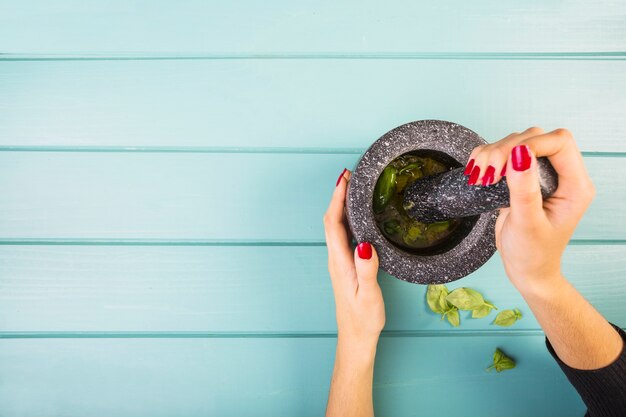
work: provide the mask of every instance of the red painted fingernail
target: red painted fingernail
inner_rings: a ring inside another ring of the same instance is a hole
[[[501,171],[500,176],[505,176],[506,172],[507,164],[506,161]]]
[[[482,185],[484,186],[488,186],[492,184],[494,180],[495,171],[495,167],[489,165],[486,170],[484,175],[482,179]]]
[[[475,166],[471,172],[470,176],[468,180],[468,185],[475,185],[476,181],[477,181],[480,174],[480,168],[479,166]]]
[[[370,259],[372,255],[372,248],[370,243],[368,242],[362,242],[357,245],[357,251],[359,258],[364,259]]]
[[[337,187],[343,177],[344,173],[346,172],[347,168],[344,168],[344,169],[341,173],[337,180],[336,185]]]
[[[530,167],[531,161],[530,153],[529,149],[527,145],[517,145],[512,150],[512,161],[513,169],[517,171],[525,171]]]
[[[470,159],[466,166],[466,167],[463,174],[465,175],[469,175],[471,172],[474,165],[474,159]]]

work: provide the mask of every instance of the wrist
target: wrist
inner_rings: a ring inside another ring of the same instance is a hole
[[[533,299],[542,299],[553,296],[558,293],[570,283],[567,280],[560,272],[556,272],[556,273],[549,275],[532,279],[524,279],[514,282],[514,285],[520,293],[526,300]]]
[[[373,363],[375,358],[378,340],[378,336],[374,337],[374,336],[366,338],[359,338],[351,337],[347,335],[339,333],[337,343],[337,355],[342,357],[354,363],[367,364]]]

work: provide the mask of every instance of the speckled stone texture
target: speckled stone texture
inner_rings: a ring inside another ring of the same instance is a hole
[[[510,205],[510,197],[506,177],[502,178],[498,183],[486,187],[467,184],[468,177],[462,174],[465,168],[461,167],[442,174],[433,176],[415,182],[405,189],[404,207],[410,217],[422,222],[430,223],[460,217],[472,216]],[[558,175],[547,158],[541,156],[537,161],[541,192],[544,199],[552,195],[558,186]]]
[[[378,178],[384,168],[394,159],[402,154],[419,149],[440,151],[450,156],[461,165],[465,165],[473,148],[487,142],[474,132],[460,125],[450,122],[434,120],[421,120],[402,125],[388,132],[372,144],[359,160],[349,182],[346,204],[347,219],[353,235],[357,242],[367,241],[373,244],[379,256],[379,266],[392,276],[409,282],[423,284],[450,282],[466,276],[484,264],[495,253],[495,223],[498,211],[492,211],[481,214],[471,230],[458,244],[445,252],[432,255],[415,255],[402,250],[386,239],[376,224],[373,209],[373,191]]]

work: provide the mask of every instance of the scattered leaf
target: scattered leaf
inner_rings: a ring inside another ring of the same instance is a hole
[[[453,308],[446,313],[446,316],[448,321],[452,326],[457,327],[460,325],[460,317],[457,309]]]
[[[522,318],[522,314],[517,308],[513,310],[504,310],[499,313],[494,320],[493,324],[500,326],[510,326],[514,324],[514,323]]]
[[[483,305],[476,309],[472,310],[472,318],[482,318],[486,316],[491,312],[492,308],[491,306],[487,304],[483,304]]]
[[[447,301],[458,308],[460,310],[473,310],[482,307],[485,303],[485,301],[480,293],[472,289],[466,287],[462,287],[454,290],[446,297]]]
[[[498,373],[507,370],[515,368],[516,364],[514,360],[506,355],[505,353],[498,348],[496,348],[493,357],[493,364],[486,369],[488,370],[495,369]]]
[[[446,298],[448,294],[448,291],[446,287],[445,291],[442,291],[439,295],[438,302],[438,306],[440,310],[444,313],[452,308],[454,308],[451,304],[446,301]]]
[[[436,313],[444,314],[447,309],[445,304],[441,303],[442,296],[444,301],[449,292],[445,285],[428,285],[426,293],[426,297],[427,303],[431,310]]]

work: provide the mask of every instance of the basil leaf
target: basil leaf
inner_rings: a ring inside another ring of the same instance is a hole
[[[387,166],[381,174],[375,186],[374,192],[373,207],[375,212],[378,213],[382,212],[391,199],[395,191],[397,171],[393,166]]]
[[[452,223],[449,220],[433,223],[428,224],[427,229],[427,231],[429,231],[433,233],[440,233],[446,231],[450,227],[450,223]]]
[[[447,309],[447,305],[442,305],[441,302],[442,295],[445,302],[445,297],[448,293],[448,288],[444,285],[428,285],[426,293],[426,297],[427,303],[431,310],[436,313],[443,314]]]
[[[403,174],[406,171],[410,171],[410,173],[415,173],[419,172],[420,177],[421,175],[421,171],[420,171],[422,164],[420,163],[411,163],[399,170],[399,174]]]
[[[498,308],[496,306],[485,300],[485,305],[489,306],[492,309],[498,310]]]
[[[495,368],[498,373],[507,370],[515,368],[516,364],[514,360],[506,355],[504,352],[497,348],[496,349],[493,356],[493,364],[486,369],[490,370]]]
[[[438,300],[438,305],[440,309],[444,312],[449,310],[454,307],[452,307],[452,305],[447,302],[446,299],[448,292],[447,288],[445,288],[445,290],[440,292]]]
[[[498,348],[497,347],[494,353],[493,358],[494,365],[500,362],[502,359],[504,355],[502,351]]]
[[[457,309],[453,308],[446,313],[447,317],[447,319],[452,326],[457,327],[460,325],[460,317]]]
[[[423,239],[424,236],[423,233],[422,227],[416,224],[413,224],[409,226],[407,233],[403,238],[408,243],[407,241],[412,242],[418,239]]]
[[[386,234],[392,235],[401,231],[401,227],[399,221],[395,219],[391,219],[386,221],[383,223],[383,228]]]
[[[502,372],[502,371],[511,369],[515,368],[516,364],[512,359],[507,357],[507,358],[502,359],[499,363],[495,365],[495,368],[497,372]]]
[[[494,320],[493,324],[500,326],[505,326],[507,327],[512,325],[521,318],[521,312],[516,309],[514,310],[504,310],[499,313]]]
[[[472,310],[472,318],[482,318],[486,316],[491,312],[492,308],[491,306],[487,304],[483,304],[482,306],[476,309]]]
[[[447,297],[446,300],[450,303],[455,306],[460,310],[473,310],[478,308],[482,306],[485,302],[481,294],[474,290],[466,287],[454,289]]]
[[[405,173],[401,175],[399,174],[397,175],[396,184],[396,192],[399,193],[403,192],[409,181],[412,177],[411,177],[410,173]]]

